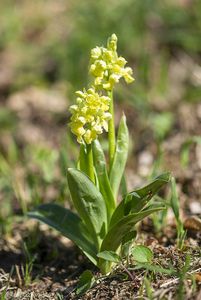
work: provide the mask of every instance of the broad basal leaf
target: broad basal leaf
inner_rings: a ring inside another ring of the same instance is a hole
[[[114,196],[115,200],[116,199],[121,181],[124,171],[127,159],[128,154],[129,142],[129,136],[128,129],[126,123],[126,119],[125,115],[123,115],[120,122],[119,127],[117,139],[115,154],[109,176],[110,182]]]
[[[160,188],[170,181],[170,173],[168,172],[162,174],[155,178],[151,183],[144,187],[139,189],[137,189],[132,192],[128,193],[116,209],[113,214],[111,221],[110,226],[113,226],[120,219],[124,216],[129,214],[130,213],[136,213],[140,211],[148,204],[151,199],[160,189]]]
[[[131,231],[133,231],[135,224],[151,214],[155,212],[166,208],[164,207],[160,207],[156,206],[155,208],[151,208],[151,209],[148,208],[138,213],[133,213],[129,215],[125,216],[118,221],[114,226],[110,228],[107,234],[102,243],[101,250],[102,251],[108,250],[109,251],[116,251],[122,242],[123,238]]]
[[[107,227],[107,211],[104,199],[99,191],[92,181],[85,174],[78,170],[70,168],[67,173],[68,182],[71,195],[74,205],[78,213],[82,220],[86,225],[92,236],[98,247],[106,233]]]
[[[50,203],[48,204],[44,204],[40,206],[33,211],[28,213],[28,216],[34,218],[43,222],[57,230],[62,234],[74,242],[85,254],[96,266],[97,260],[96,253],[97,255],[97,249],[94,244],[86,227],[78,216],[69,210],[56,204]]]
[[[116,263],[120,262],[121,259],[119,255],[113,251],[102,251],[104,252],[100,252],[97,254],[97,258],[98,257],[109,262],[113,262]]]
[[[103,150],[102,149],[101,145],[98,140],[95,140],[93,144],[94,163],[98,180],[101,194],[102,194],[106,204],[108,215],[108,220],[109,220],[112,214],[115,209],[115,202],[110,184],[108,176],[106,167],[106,163]]]

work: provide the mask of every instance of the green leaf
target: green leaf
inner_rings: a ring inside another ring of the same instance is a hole
[[[81,144],[80,146],[79,161],[79,168],[82,172],[87,174],[88,170],[86,155],[87,156],[86,152],[87,150],[86,151],[86,146],[85,144]]]
[[[151,183],[144,187],[133,191],[126,195],[125,197],[120,203],[114,212],[110,223],[110,227],[114,225],[117,222],[124,216],[129,214],[130,213],[136,213],[140,211],[148,204],[151,199],[160,189],[160,188],[170,181],[170,173],[168,172],[162,174],[155,178]]]
[[[160,207],[156,206],[155,208],[151,208],[151,209],[148,208],[138,213],[133,213],[122,218],[112,226],[109,230],[102,243],[101,250],[102,251],[108,250],[109,251],[116,251],[122,242],[123,238],[131,231],[133,231],[135,224],[140,221],[146,217],[154,212],[159,211],[165,209],[165,207]]]
[[[135,214],[131,214],[127,216],[124,217],[111,228],[108,232],[102,243],[101,250],[101,252],[106,251],[117,251],[117,250],[124,240],[124,236],[125,238],[127,236],[129,232],[133,231],[136,224],[136,223],[140,221],[149,215],[157,211],[164,209],[166,207],[158,207],[157,205],[157,207],[150,209],[149,208],[139,213]],[[107,274],[111,269],[111,262],[110,262],[100,259],[98,263],[98,266],[103,274]]]
[[[121,181],[124,171],[128,155],[129,141],[129,136],[128,129],[126,123],[126,119],[125,115],[123,115],[120,122],[119,127],[117,139],[116,148],[112,165],[109,177],[115,200],[116,199]]]
[[[121,181],[120,185],[121,195],[124,196],[128,193],[126,180],[125,175],[123,175]]]
[[[171,275],[175,275],[179,273],[174,269],[171,267],[168,269],[163,268],[158,266],[159,265],[152,265],[148,263],[149,264],[145,263],[137,263],[137,265],[133,268],[129,268],[129,270],[134,270],[145,269],[149,271],[156,272],[154,273],[159,273]]]
[[[85,254],[92,262],[93,264],[97,265],[97,257],[96,259],[97,250],[91,238],[90,239],[90,234],[88,230],[79,217],[74,213],[69,210],[58,205],[53,203],[45,204],[40,206],[33,211],[28,213],[28,216],[37,219],[59,231],[63,235],[65,236],[74,242]]]
[[[74,205],[78,213],[82,220],[86,225],[98,247],[99,247],[101,242],[105,235],[107,230],[107,211],[105,203],[103,197],[94,184],[84,173],[80,171],[75,169],[69,168],[67,172],[67,176],[69,188]]]
[[[122,241],[121,250],[121,255],[124,257],[130,255],[130,251],[133,243],[137,236],[137,232],[138,231],[134,230],[129,232],[123,237]]]
[[[104,153],[102,149],[101,145],[98,140],[94,140],[93,145],[94,163],[95,167],[97,176],[99,184],[99,188],[101,193],[102,194],[106,204],[108,215],[108,220],[109,220],[116,206],[112,191],[109,180],[106,167],[106,163]]]
[[[147,247],[142,245],[138,245],[134,247],[131,252],[134,260],[137,262],[142,263],[150,263],[153,259],[153,252]]]
[[[123,237],[122,241],[122,245],[123,245],[130,242],[136,238],[137,236],[137,232],[138,231],[134,230],[129,232]]]
[[[95,281],[95,279],[91,271],[89,270],[87,270],[83,272],[80,277],[79,280],[76,290],[76,294],[79,295],[83,294],[84,293],[93,286],[93,285]]]
[[[121,259],[119,255],[113,251],[101,251],[103,252],[99,252],[97,255],[97,257],[102,258],[102,259],[107,261],[116,263],[120,262]]]
[[[177,194],[175,178],[173,176],[171,179],[171,191],[172,193],[170,203],[176,219],[178,223],[179,221],[180,223],[179,207],[179,203],[178,194]]]

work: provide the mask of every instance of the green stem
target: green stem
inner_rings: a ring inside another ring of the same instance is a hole
[[[86,147],[87,152],[86,150],[87,167],[87,174],[92,181],[95,182],[94,170],[93,161],[92,145],[91,144],[87,144]]]
[[[112,117],[109,121],[108,126],[109,145],[109,161],[110,169],[112,164],[115,151],[116,144],[115,137],[115,132],[114,115],[114,110],[113,95],[113,91],[109,91],[108,94],[110,98],[111,99],[110,104],[109,112],[111,113]]]

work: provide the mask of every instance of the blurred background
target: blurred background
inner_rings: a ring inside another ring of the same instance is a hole
[[[116,118],[117,124],[123,110],[126,114],[131,137],[130,153],[127,171],[128,189],[136,186],[165,169],[172,171],[179,183],[181,197],[184,203],[189,199],[198,206],[187,205],[187,209],[199,208],[201,189],[200,185],[201,175],[201,24],[201,1],[191,0],[96,0],[50,1],[38,0],[2,0],[0,4],[0,207],[1,233],[9,232],[13,218],[17,218],[39,203],[53,201],[64,203],[69,198],[65,175],[67,166],[74,165],[73,159],[77,157],[78,148],[67,127],[69,117],[68,106],[75,101],[74,91],[88,85],[88,65],[91,48],[97,45],[105,45],[108,37],[114,32],[118,37],[118,53],[125,57],[134,71],[135,82],[129,86],[119,85],[115,93]]]

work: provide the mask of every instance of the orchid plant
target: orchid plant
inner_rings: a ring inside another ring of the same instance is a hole
[[[95,266],[96,265],[104,275],[111,271],[112,263],[110,257],[122,253],[123,246],[134,240],[136,236],[135,225],[146,217],[155,212],[165,209],[164,203],[155,202],[149,203],[158,190],[170,180],[170,173],[163,173],[146,186],[135,190],[123,195],[121,202],[117,202],[119,191],[127,160],[129,144],[129,136],[125,114],[121,118],[116,136],[114,121],[113,90],[122,77],[127,83],[133,82],[132,69],[126,66],[126,60],[117,53],[117,36],[113,33],[107,43],[107,47],[97,47],[91,50],[91,58],[89,71],[93,79],[90,88],[76,92],[76,103],[70,107],[71,116],[70,125],[72,133],[76,135],[80,147],[80,151],[77,168],[68,168],[67,173],[68,184],[71,196],[76,212],[70,210],[53,203],[41,205],[28,215],[39,220],[58,230],[77,245]],[[106,160],[99,138],[103,131],[108,132],[108,160]]]

